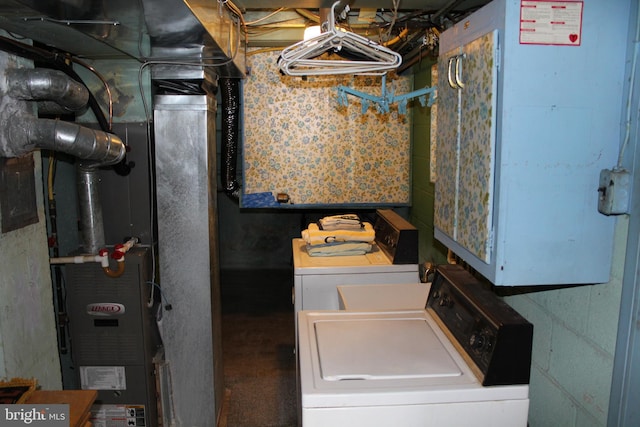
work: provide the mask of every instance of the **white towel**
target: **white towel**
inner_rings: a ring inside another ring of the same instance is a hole
[[[315,245],[339,242],[365,242],[370,243],[375,240],[375,231],[370,223],[367,222],[363,222],[364,228],[357,230],[320,230],[317,224],[311,223],[306,230],[303,230],[301,234],[306,243],[311,245]]]
[[[325,257],[334,256],[342,256],[363,255],[372,251],[372,245],[368,243],[356,242],[343,242],[341,243],[334,243],[322,245],[306,245],[307,251],[310,256],[321,256]]]

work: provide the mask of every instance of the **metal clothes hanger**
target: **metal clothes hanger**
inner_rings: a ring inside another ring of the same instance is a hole
[[[316,37],[298,42],[284,49],[278,60],[278,66],[284,74],[295,76],[347,74],[384,75],[387,71],[395,69],[402,63],[402,56],[394,51],[376,43],[367,38],[351,32],[336,28],[335,23],[335,8],[342,2],[338,1],[333,4],[327,22],[327,30]],[[334,52],[347,59],[342,60],[322,59],[316,57],[328,52]],[[345,16],[350,7],[346,6],[343,12]]]

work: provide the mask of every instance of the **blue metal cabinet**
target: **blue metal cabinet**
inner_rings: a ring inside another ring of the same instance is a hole
[[[439,65],[435,237],[496,285],[511,286],[600,283],[609,281],[615,219],[598,213],[599,171],[615,166],[619,148],[628,6],[617,2],[610,4],[589,0],[572,3],[582,6],[580,21],[581,37],[576,45],[522,42],[521,15],[525,0],[496,0],[441,34]]]

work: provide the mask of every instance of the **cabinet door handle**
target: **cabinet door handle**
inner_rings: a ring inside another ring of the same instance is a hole
[[[447,71],[448,83],[451,88],[456,89],[458,88],[453,78],[452,73],[453,64],[454,60],[456,60],[457,56],[453,56],[448,59],[448,69]]]
[[[456,61],[455,70],[455,84],[461,89],[465,87],[465,85],[461,78],[462,70],[462,60],[467,56],[464,54],[455,57]]]

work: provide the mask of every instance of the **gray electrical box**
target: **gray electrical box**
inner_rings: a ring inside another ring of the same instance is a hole
[[[601,171],[598,190],[599,194],[598,207],[599,212],[606,215],[616,215],[628,213],[629,206],[631,183],[631,175],[626,169],[615,169],[605,169]]]
[[[154,357],[160,348],[160,339],[154,315],[155,302],[151,298],[151,257],[149,248],[133,247],[125,256],[125,270],[121,277],[114,278],[107,276],[99,263],[72,264],[67,266],[67,296],[71,335],[71,349],[81,389],[97,389],[98,397],[92,409],[92,422],[94,426],[105,427],[154,427],[158,425],[158,411]]]

